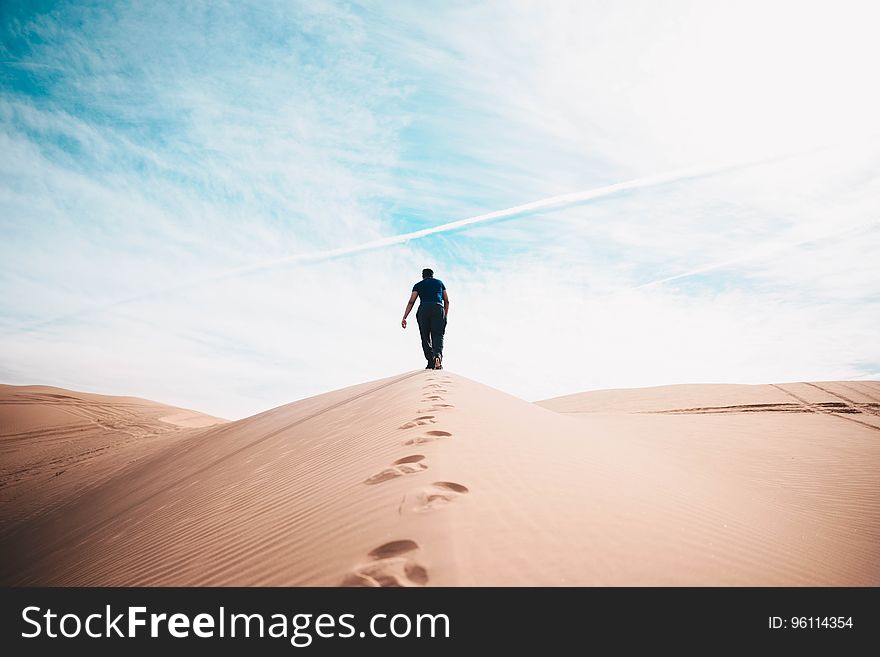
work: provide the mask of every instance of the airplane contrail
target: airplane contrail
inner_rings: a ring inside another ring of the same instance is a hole
[[[450,232],[493,221],[525,215],[536,211],[578,204],[630,190],[651,187],[690,179],[707,177],[721,173],[768,163],[783,158],[775,157],[713,167],[695,167],[658,175],[643,177],[586,190],[559,195],[422,229],[381,238],[358,244],[302,254],[294,254],[232,269],[213,276],[197,279],[156,292],[148,293],[149,295],[186,288],[240,275],[288,264],[318,262],[370,251],[415,240],[435,234]]]
[[[496,211],[485,213],[419,230],[376,239],[359,244],[281,257],[239,267],[165,287],[91,306],[22,326],[0,334],[1,338],[35,330],[48,325],[107,310],[157,296],[207,284],[234,277],[284,265],[319,262],[374,250],[419,239],[431,235],[459,230],[494,221],[525,215],[542,210],[564,207],[579,204],[631,190],[648,188],[692,179],[703,178],[801,156],[818,149],[716,166],[691,167],[661,174],[638,178],[580,191],[557,195]],[[682,274],[672,278],[679,278],[689,274]],[[651,282],[638,287],[655,284]]]
[[[625,290],[632,291],[663,285],[663,284],[739,264],[758,258],[777,254],[782,251],[802,246],[810,245],[823,240],[838,239],[863,230],[867,228],[880,226],[880,220],[874,219],[846,228],[835,227],[833,230],[810,236],[794,242],[788,241],[782,241],[775,244],[763,244],[749,252],[734,257],[704,265],[678,273],[636,285]]]

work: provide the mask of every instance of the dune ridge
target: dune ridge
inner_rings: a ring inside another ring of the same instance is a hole
[[[0,522],[0,536],[12,524],[65,503],[82,490],[116,474],[124,465],[142,458],[186,436],[188,430],[222,423],[226,420],[201,413],[139,398],[114,396],[77,392],[49,386],[22,386],[0,385]]]
[[[77,495],[41,513],[5,522],[0,537],[0,583],[18,585],[305,585],[332,586],[591,585],[877,585],[880,581],[880,490],[876,484],[880,454],[880,382],[828,382],[749,386],[702,386],[590,392],[532,404],[445,370],[419,370],[297,401],[239,421],[186,431],[140,458],[120,463],[116,474],[83,484]]]

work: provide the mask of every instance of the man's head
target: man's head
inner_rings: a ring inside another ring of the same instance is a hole
[[[423,279],[428,278],[432,278],[434,273],[432,269],[426,268],[422,270],[422,275]]]

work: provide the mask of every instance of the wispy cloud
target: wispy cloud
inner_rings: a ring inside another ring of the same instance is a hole
[[[625,192],[715,175],[791,157],[780,156],[769,160],[690,168],[611,184],[591,189],[558,195],[417,230],[379,238],[358,244],[284,256],[230,269],[222,273],[176,283],[167,287],[141,292],[135,295],[80,309],[64,315],[48,318],[35,323],[12,329],[7,335],[33,330],[51,324],[93,313],[102,312],[127,304],[139,302],[167,293],[220,282],[229,278],[253,273],[280,266],[319,262],[366,252],[416,240],[432,235],[462,230],[478,225],[510,218],[528,216],[543,210],[562,208]],[[748,254],[734,259],[708,265],[695,270],[656,280],[639,286],[644,287],[692,276],[750,258],[757,254]]]

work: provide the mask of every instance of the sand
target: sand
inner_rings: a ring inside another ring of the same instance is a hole
[[[79,493],[116,474],[126,465],[170,444],[186,435],[188,428],[209,426],[226,421],[205,414],[132,397],[120,397],[77,392],[48,386],[20,386],[0,385],[0,525],[0,537],[10,525],[70,502]]]
[[[0,540],[0,583],[8,585],[313,585],[325,586],[616,585],[879,585],[880,577],[880,382],[826,382],[755,386],[674,386],[637,390],[597,391],[532,404],[448,371],[419,370],[302,400],[239,421],[128,438],[94,426],[82,430],[81,442],[105,445],[103,460],[82,460],[56,479],[70,479],[45,505],[41,497],[49,466],[15,475],[16,502],[32,510],[21,514],[4,502]],[[42,396],[40,410],[29,417],[22,406],[1,405],[4,483],[11,462],[32,462],[56,429],[77,423],[62,415],[69,409]],[[166,420],[178,411],[165,409]]]

